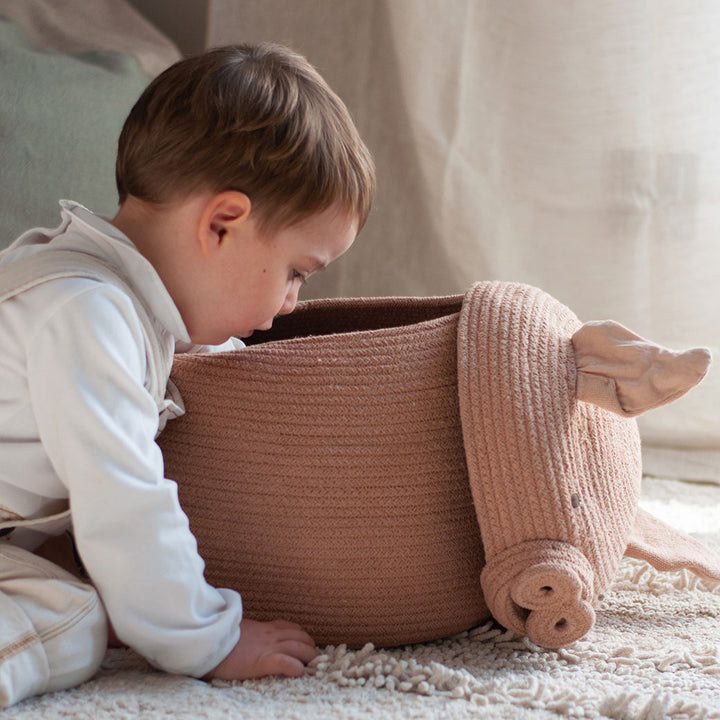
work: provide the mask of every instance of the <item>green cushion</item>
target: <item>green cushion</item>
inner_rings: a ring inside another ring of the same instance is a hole
[[[59,222],[58,199],[71,198],[102,214],[114,214],[117,208],[117,197],[114,180],[114,167],[118,136],[127,113],[150,79],[133,56],[113,51],[89,51],[72,54],[64,54],[36,47],[18,25],[0,15],[0,176],[0,248],[6,246],[25,229],[37,226],[56,226]]]

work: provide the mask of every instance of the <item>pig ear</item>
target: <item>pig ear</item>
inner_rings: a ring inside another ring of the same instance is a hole
[[[687,569],[702,577],[720,581],[720,556],[693,538],[671,527],[640,508],[638,511],[625,554],[626,556],[644,560],[660,571]]]
[[[706,373],[711,361],[710,351],[706,348],[695,348],[683,351],[673,351],[646,340],[614,321],[587,322],[572,337],[578,374],[576,393],[579,400],[592,403],[623,416],[631,417],[679,398],[698,383]]]

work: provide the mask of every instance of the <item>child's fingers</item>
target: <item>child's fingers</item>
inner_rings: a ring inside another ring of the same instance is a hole
[[[268,655],[264,659],[262,673],[264,675],[284,675],[288,677],[300,677],[304,675],[305,669],[305,663],[294,657],[279,652]]]
[[[283,620],[276,620],[269,623],[275,630],[279,636],[286,637],[299,638],[314,645],[314,642],[309,634],[299,625],[295,623]]]
[[[305,664],[311,662],[317,655],[317,651],[314,645],[310,645],[304,642],[293,640],[286,640],[277,648],[283,653],[301,660]]]
[[[280,638],[282,642],[294,642],[301,643],[314,649],[315,647],[315,642],[309,634],[301,630],[296,631],[289,631]]]
[[[302,643],[315,649],[315,643],[311,636],[297,624],[284,621],[273,621],[272,624],[276,632],[276,636],[277,640],[282,642],[291,641]]]
[[[304,673],[305,665],[313,660],[318,654],[312,637],[295,623],[279,620],[268,622],[262,622],[244,618],[240,624],[241,633],[238,642],[228,656],[207,676],[222,679],[245,679],[270,675],[285,675],[291,677],[301,677]]]
[[[302,627],[298,624],[291,621],[286,620],[282,619],[277,619],[267,623],[268,625],[279,629],[283,628],[290,629],[302,630]]]

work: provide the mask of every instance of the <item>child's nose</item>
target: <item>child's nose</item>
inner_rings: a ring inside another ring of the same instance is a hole
[[[291,313],[294,309],[296,305],[298,300],[298,296],[299,288],[292,288],[288,293],[278,314],[279,315],[285,315]]]

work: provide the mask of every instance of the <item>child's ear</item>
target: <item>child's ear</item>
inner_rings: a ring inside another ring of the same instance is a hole
[[[224,191],[209,198],[202,211],[199,221],[198,235],[203,251],[207,253],[220,246],[227,233],[244,222],[249,218],[251,210],[251,201],[246,194],[236,191]]]

